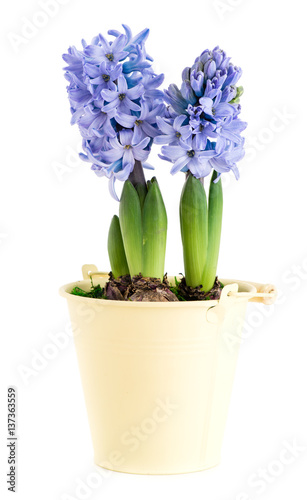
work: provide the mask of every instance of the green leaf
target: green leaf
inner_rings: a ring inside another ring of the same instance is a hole
[[[243,86],[239,86],[238,85],[237,90],[236,98],[238,98],[242,96],[244,92]]]
[[[165,260],[167,229],[167,216],[165,207],[158,183],[155,178],[153,178],[145,200],[143,211],[143,248],[142,273],[144,277],[158,278],[163,282]]]
[[[74,287],[71,291],[70,293],[74,295],[80,296],[87,297],[89,296],[90,292],[87,292],[78,287]]]
[[[139,183],[137,184],[136,184],[135,188],[138,194],[140,200],[141,210],[143,210],[143,208],[145,200],[147,193],[147,189],[145,185],[140,183]]]
[[[114,215],[111,222],[108,235],[108,251],[111,268],[114,277],[116,278],[124,275],[129,274],[129,269],[126,257],[118,216]]]
[[[223,196],[221,179],[215,183],[214,181],[217,177],[217,172],[214,171],[211,178],[209,193],[208,225],[208,241],[207,260],[202,280],[203,289],[205,292],[210,291],[214,284],[216,273],[219,253],[221,233],[223,208]]]
[[[104,289],[102,288],[100,284],[94,286],[93,281],[91,276],[91,288],[89,292],[85,291],[78,287],[74,287],[71,291],[70,293],[74,295],[85,297],[92,298],[106,299],[107,298],[104,293]]]
[[[191,174],[190,174],[184,185],[180,202],[180,220],[185,272],[185,277],[187,285],[191,287],[196,287],[202,284],[202,278],[206,260],[208,232],[207,209],[207,203],[206,194],[202,183]]]
[[[126,258],[128,263],[129,271],[132,277],[140,273],[142,265],[142,220],[140,200],[137,191],[128,179],[124,184],[119,207],[119,216],[120,226]]]
[[[241,86],[237,87],[236,88],[236,94],[234,98],[228,103],[231,104],[236,104],[240,102],[240,98],[242,95],[244,91],[243,87]]]

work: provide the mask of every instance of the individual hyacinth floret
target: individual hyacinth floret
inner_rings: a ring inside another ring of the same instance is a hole
[[[145,44],[150,30],[146,29],[133,37],[129,26],[123,25],[125,33],[112,30],[107,33],[115,38],[110,42],[100,34],[89,44],[82,40],[83,50],[79,51],[74,47],[70,47],[67,54],[62,55],[67,65],[65,69],[65,76],[69,83],[67,87],[72,116],[71,123],[78,124],[83,140],[84,153],[80,154],[81,158],[93,164],[92,168],[98,176],[105,176],[110,179],[110,190],[113,197],[117,198],[114,187],[115,179],[126,181],[134,168],[135,160],[146,162],[154,137],[160,134],[157,124],[157,117],[165,116],[164,94],[157,88],[163,83],[164,74],[156,75],[152,68],[152,58],[146,53]],[[144,162],[143,167],[152,168]]]
[[[165,116],[157,120],[158,125],[162,134],[155,137],[153,141],[159,144],[163,144],[161,158],[173,163],[171,174],[181,171],[185,172],[189,171],[197,178],[207,177],[213,169],[218,173],[215,183],[223,172],[232,171],[237,179],[240,174],[236,164],[244,155],[244,139],[240,134],[248,125],[238,118],[241,110],[239,99],[244,89],[236,85],[242,73],[241,69],[230,63],[230,58],[217,46],[212,51],[206,50],[196,59],[192,67],[184,69],[182,75],[182,84],[180,89],[173,83],[165,92],[165,100],[170,105]]]

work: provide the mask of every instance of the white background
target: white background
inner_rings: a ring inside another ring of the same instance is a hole
[[[307,433],[306,388],[306,292],[307,270],[306,225],[306,105],[305,20],[302,1],[283,2],[275,0],[214,0],[187,2],[100,1],[96,0],[54,1],[57,7],[52,14],[41,15],[43,0],[18,0],[3,4],[1,19],[3,37],[1,111],[2,133],[0,236],[1,280],[1,393],[1,498],[11,497],[6,490],[6,389],[11,383],[18,387],[19,413],[18,498],[36,500],[82,498],[76,488],[96,470],[75,354],[72,339],[38,370],[34,371],[35,359],[52,342],[52,335],[62,333],[68,338],[69,319],[65,301],[58,294],[59,285],[81,278],[81,264],[94,263],[102,270],[109,270],[106,243],[109,222],[119,205],[109,197],[106,179],[97,178],[88,165],[78,160],[79,134],[76,127],[72,128],[62,69],[61,55],[70,46],[111,28],[120,29],[121,23],[129,24],[135,33],[148,26],[152,32],[146,46],[154,58],[156,71],[166,75],[164,88],[172,82],[179,83],[182,69],[204,50],[219,44],[243,70],[242,119],[248,121],[246,158],[240,163],[241,180],[224,177],[225,202],[222,241],[218,273],[220,277],[275,283],[279,289],[279,299],[273,307],[250,305],[225,435],[222,464],[215,469],[187,475],[150,477],[113,473],[102,481],[98,488],[88,490],[83,498],[114,500],[118,498],[149,499],[161,498],[227,500],[285,500],[291,498],[306,498]],[[178,215],[178,202],[184,174],[170,177],[168,164],[158,159],[158,149],[153,149],[150,160],[154,164],[168,210],[169,226],[166,270],[170,275],[183,271]],[[279,457],[286,443],[295,441],[300,448],[289,465],[282,465]],[[252,485],[265,469],[267,475],[260,488]],[[28,377],[20,375],[25,366],[32,371]],[[30,30],[28,22],[42,25]]]

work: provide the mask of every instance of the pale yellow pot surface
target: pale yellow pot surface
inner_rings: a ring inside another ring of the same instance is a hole
[[[228,343],[231,336],[239,340],[247,303],[251,299],[272,302],[276,294],[274,287],[270,287],[270,296],[260,285],[230,280],[222,280],[225,285],[220,301],[160,303],[110,301],[74,296],[69,293],[74,286],[90,290],[90,279],[63,286],[60,292],[67,300],[74,333],[74,337],[95,454],[95,463],[108,469],[124,472],[143,474],[165,474],[184,473],[206,469],[219,464],[223,436],[240,342]],[[95,284],[105,285],[106,277],[94,276]]]

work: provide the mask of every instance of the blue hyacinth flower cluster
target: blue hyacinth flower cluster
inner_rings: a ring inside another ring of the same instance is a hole
[[[182,84],[180,90],[176,85],[172,84],[165,93],[165,99],[169,106],[167,113],[164,117],[158,117],[157,122],[162,134],[155,137],[154,142],[158,144],[163,144],[161,158],[173,163],[171,173],[190,171],[197,178],[207,177],[213,169],[218,173],[217,181],[222,173],[230,171],[238,178],[239,172],[236,164],[244,155],[244,139],[240,134],[248,125],[238,118],[241,110],[239,98],[244,90],[236,85],[242,73],[241,69],[230,63],[230,59],[219,47],[215,47],[212,51],[206,50],[196,59],[192,67],[185,68],[182,74]]]
[[[146,53],[145,42],[150,32],[147,28],[133,37],[129,26],[123,25],[125,34],[112,29],[107,33],[114,38],[110,41],[100,34],[94,38],[90,44],[82,41],[83,50],[79,51],[73,46],[62,56],[66,63],[65,76],[69,83],[67,87],[72,116],[71,123],[78,124],[83,140],[84,153],[80,154],[81,158],[91,163],[93,169],[98,176],[105,176],[110,179],[110,190],[113,197],[117,198],[114,187],[115,179],[125,181],[133,170],[136,160],[146,162],[154,139],[160,132],[157,125],[157,117],[165,116],[164,94],[158,88],[164,80],[164,74],[156,75],[152,68],[152,58]],[[150,166],[143,162],[145,168]]]

